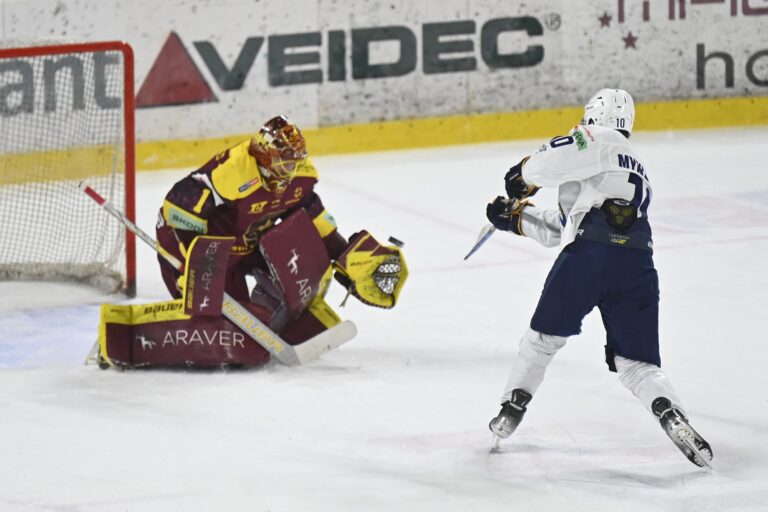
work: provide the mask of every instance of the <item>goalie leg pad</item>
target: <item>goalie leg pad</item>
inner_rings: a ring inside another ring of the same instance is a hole
[[[224,365],[241,366],[261,366],[270,360],[269,353],[245,334],[242,330],[223,317],[191,316],[184,314],[182,299],[152,304],[128,305],[102,304],[99,334],[100,357],[110,365],[125,368],[150,367],[177,367],[216,368]],[[269,315],[255,306],[246,305],[250,311],[260,319]]]
[[[216,317],[221,316],[227,269],[230,250],[236,240],[232,237],[223,237],[197,236],[188,250],[184,278],[184,312],[189,315]]]

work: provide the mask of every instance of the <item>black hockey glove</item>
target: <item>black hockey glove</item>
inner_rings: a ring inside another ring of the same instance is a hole
[[[495,200],[487,205],[486,212],[487,218],[497,229],[505,231],[510,231],[523,237],[521,215],[523,208],[530,204],[526,201],[522,202],[516,199],[509,199],[498,195]]]
[[[509,169],[504,178],[506,191],[509,198],[516,199],[524,199],[535,194],[538,190],[538,187],[526,184],[522,177],[522,168],[529,157],[526,157],[517,164]]]

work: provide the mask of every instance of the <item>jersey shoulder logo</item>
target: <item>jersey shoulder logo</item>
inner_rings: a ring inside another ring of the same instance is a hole
[[[588,144],[585,136],[580,130],[576,130],[573,134],[574,139],[577,145],[578,151],[581,151],[587,149]]]

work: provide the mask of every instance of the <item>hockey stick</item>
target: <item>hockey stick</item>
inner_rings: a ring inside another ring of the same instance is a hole
[[[465,261],[480,248],[493,234],[498,229],[492,224],[488,224],[482,228],[475,244],[464,258]],[[524,206],[529,203],[523,201],[532,194],[527,194],[520,197],[504,199],[505,207],[502,217],[510,218],[513,211],[520,205]]]
[[[493,234],[497,230],[492,224],[488,224],[481,230],[476,243],[475,244],[464,258],[465,261],[480,248]]]
[[[304,364],[317,358],[324,353],[337,348],[353,338],[357,334],[356,326],[348,320],[334,326],[299,345],[293,346],[288,344],[233,298],[225,292],[222,310],[223,315],[242,330],[280,362],[288,366],[295,366]],[[86,194],[111,215],[120,221],[124,226],[157,252],[177,270],[183,272],[183,263],[177,258],[166,251],[154,240],[97,192],[84,182],[80,182],[78,188]]]

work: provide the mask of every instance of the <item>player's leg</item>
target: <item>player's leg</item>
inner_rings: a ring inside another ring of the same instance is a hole
[[[638,398],[642,404],[650,413],[654,414],[653,405],[657,398],[664,397],[678,410],[683,411],[682,402],[679,398],[674,388],[662,369],[654,364],[625,358],[621,356],[615,356],[614,361],[617,373],[622,384]]]
[[[521,420],[528,404],[543,380],[546,369],[557,351],[564,346],[568,336],[580,333],[582,320],[597,303],[599,297],[601,261],[605,252],[605,247],[594,242],[577,241],[564,249],[555,262],[547,278],[538,304],[529,328],[521,339],[518,353],[513,356],[510,373],[502,399],[502,409],[488,426],[496,436],[503,438],[509,437]]]
[[[502,396],[502,402],[510,401],[514,389],[522,389],[532,395],[536,392],[543,380],[546,369],[553,359],[558,350],[566,344],[567,337],[547,335],[528,328],[520,341],[518,353],[513,356],[510,372],[505,390]]]
[[[681,401],[672,385],[660,367],[650,363],[628,359],[617,355],[614,359],[616,369],[621,381],[659,421],[664,430],[673,442],[686,456],[690,461],[699,466],[709,466],[713,455],[711,447],[691,426],[685,413]]]
[[[680,398],[660,366],[658,330],[658,304],[659,300],[658,279],[650,253],[620,248],[612,248],[612,257],[608,258],[608,271],[615,286],[604,298],[599,306],[607,334],[606,359],[610,369],[617,372],[623,385],[633,393],[650,413],[656,417],[667,434],[683,453],[694,463],[700,466],[708,465],[712,457],[711,447],[689,424]]]
[[[506,387],[501,399],[502,407],[498,415],[490,422],[489,427],[492,432],[499,437],[506,438],[510,436],[521,422],[528,404],[544,379],[545,372],[557,351],[565,345],[567,338],[559,336],[546,335],[529,328],[521,339],[518,353],[513,356],[511,368]]]

